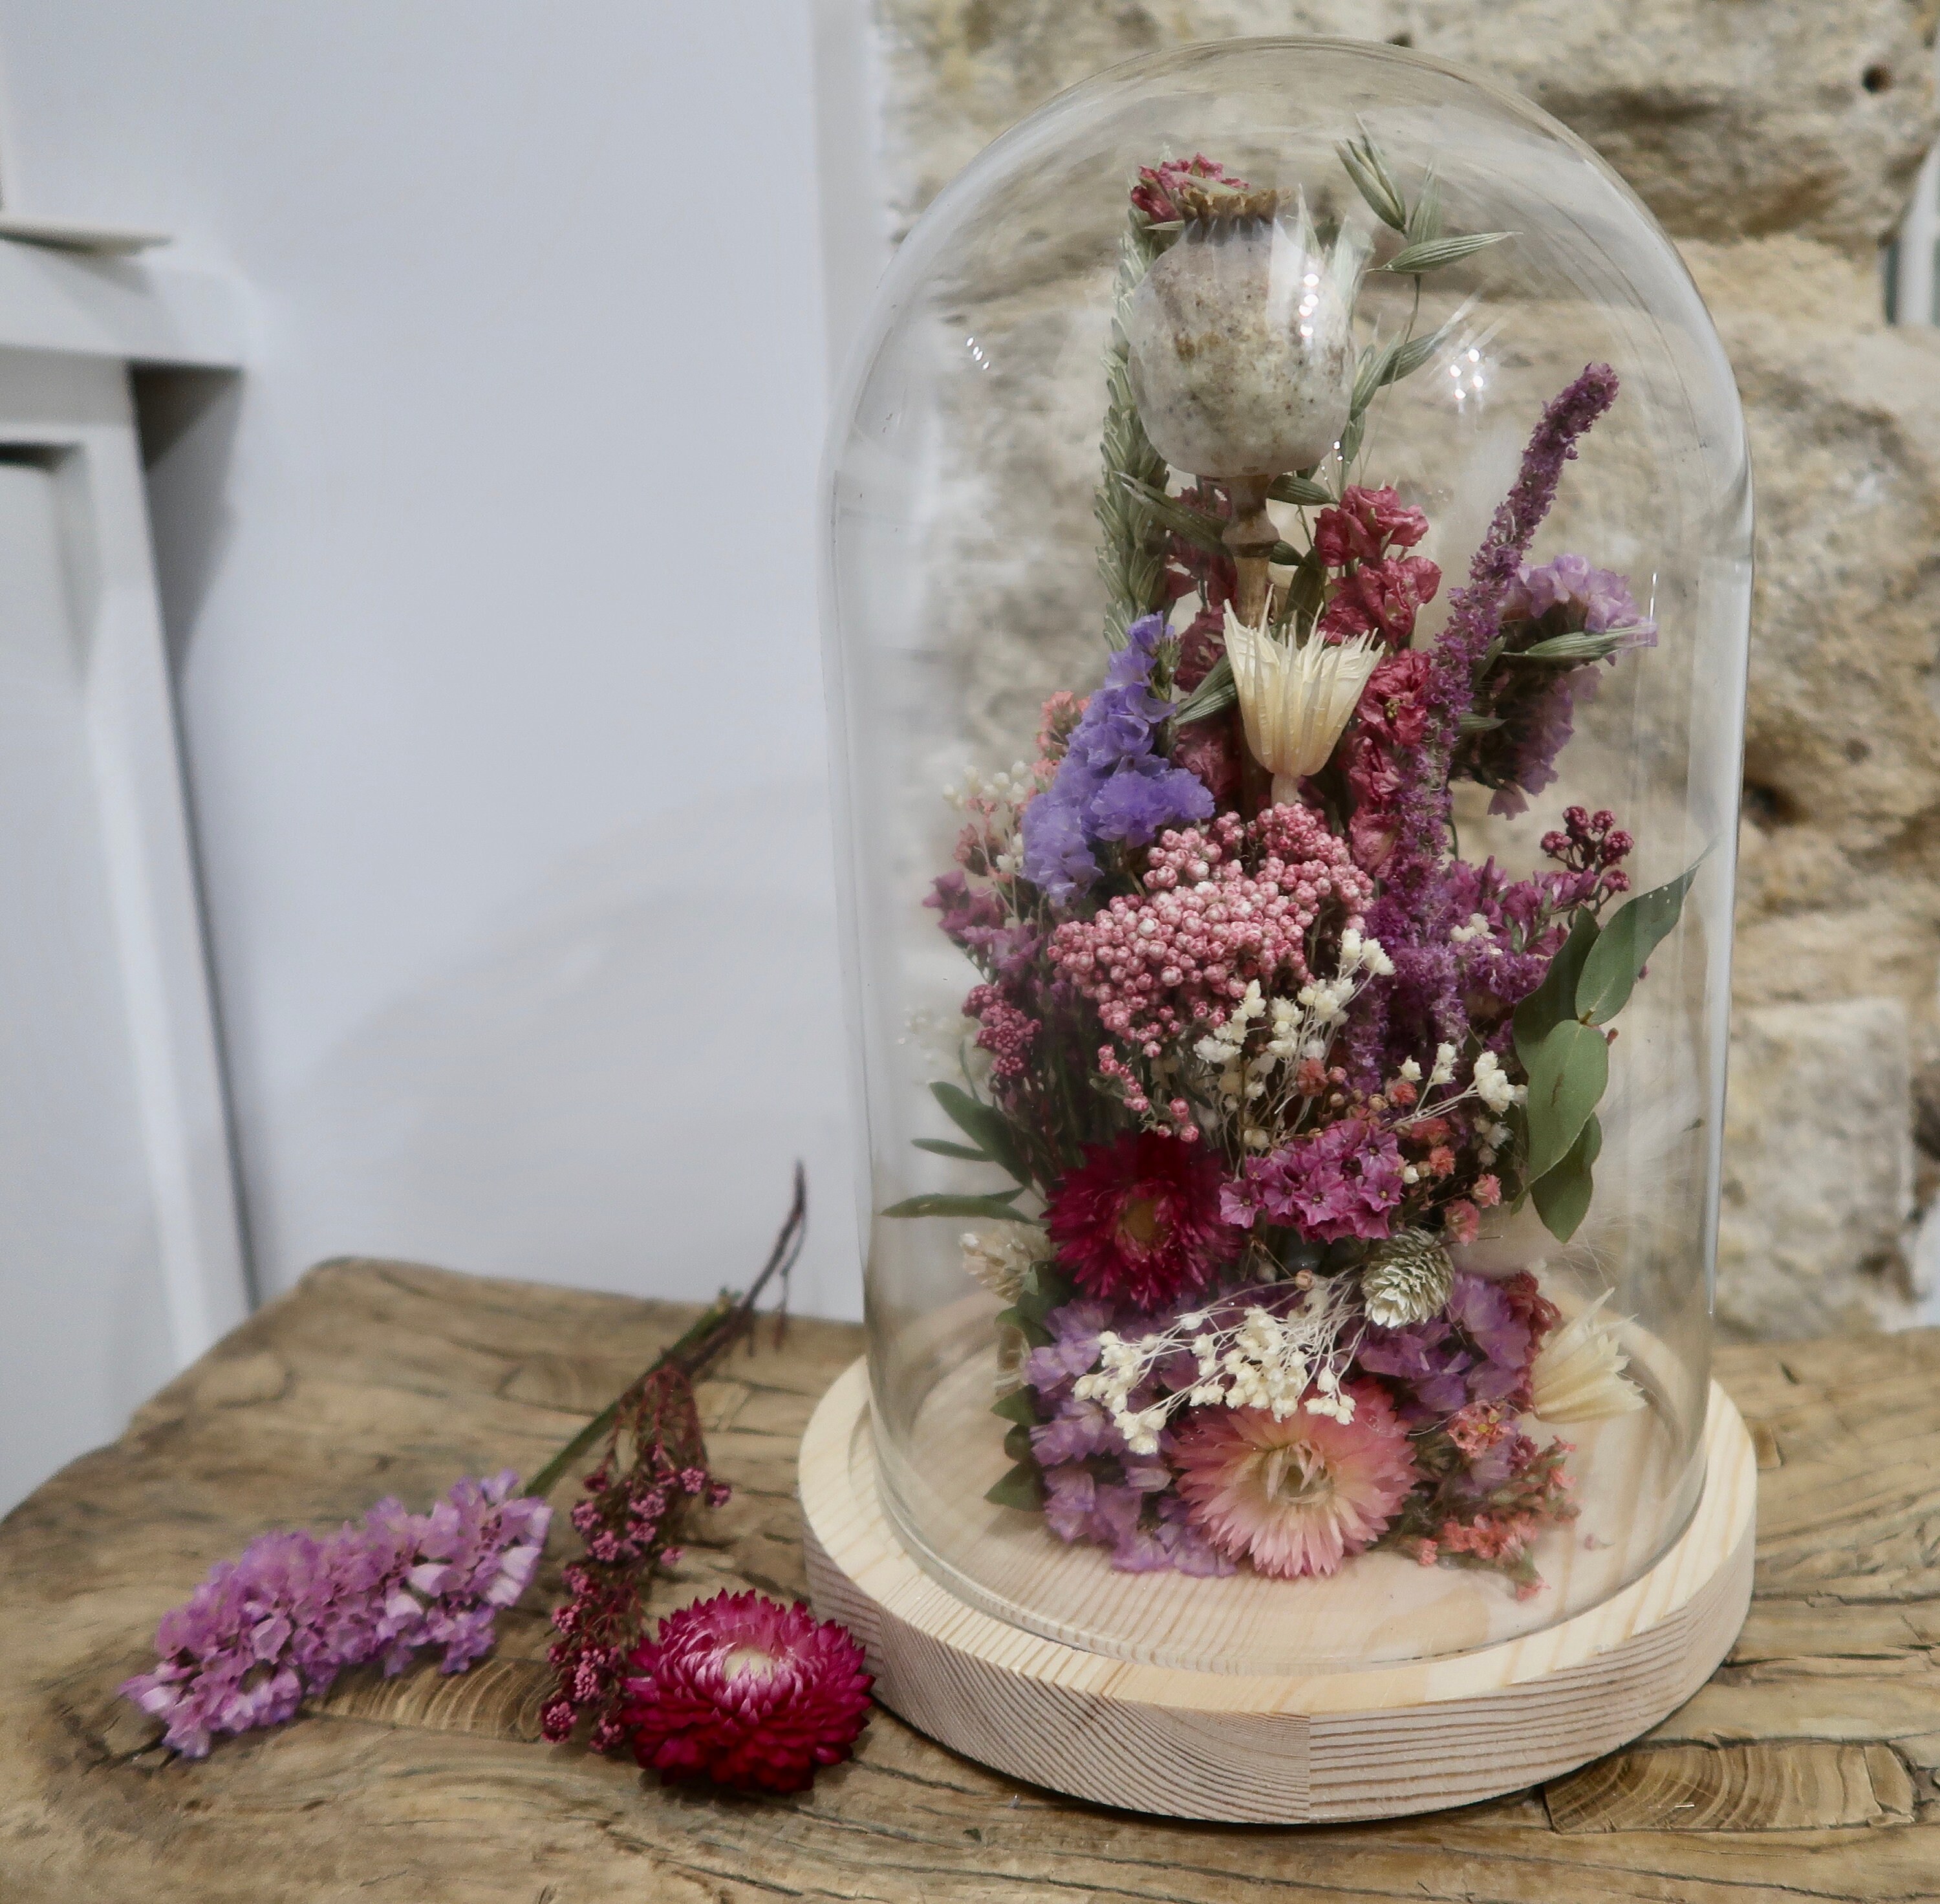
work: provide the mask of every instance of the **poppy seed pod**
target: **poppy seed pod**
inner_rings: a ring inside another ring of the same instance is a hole
[[[1125,322],[1132,392],[1151,444],[1174,468],[1219,481],[1311,468],[1325,458],[1347,423],[1355,360],[1350,316],[1363,252],[1345,235],[1324,247],[1302,208],[1282,216],[1269,194],[1240,200],[1239,216],[1211,203],[1154,264],[1130,301]],[[1264,200],[1264,215],[1246,209]]]

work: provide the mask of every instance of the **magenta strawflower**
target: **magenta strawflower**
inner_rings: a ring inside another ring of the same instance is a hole
[[[642,1642],[631,1652],[620,1720],[642,1766],[660,1771],[663,1782],[700,1776],[740,1790],[790,1793],[808,1787],[818,1770],[845,1760],[868,1719],[871,1683],[861,1646],[836,1622],[820,1622],[800,1602],[790,1607],[755,1594],[721,1594],[669,1615],[654,1640]]]
[[[1065,1174],[1051,1195],[1045,1222],[1059,1259],[1086,1295],[1148,1311],[1198,1291],[1235,1254],[1242,1240],[1222,1218],[1219,1204],[1222,1173],[1219,1161],[1200,1146],[1159,1132],[1127,1132],[1111,1145],[1087,1147],[1083,1164]]]
[[[515,1603],[529,1584],[542,1549],[551,1511],[543,1501],[514,1495],[518,1478],[509,1470],[487,1480],[461,1479],[429,1515],[413,1515],[389,1498],[372,1506],[362,1524],[321,1541],[304,1532],[264,1534],[233,1562],[219,1562],[185,1604],[164,1616],[157,1633],[157,1668],[124,1682],[121,1693],[168,1723],[163,1742],[188,1757],[204,1756],[214,1737],[279,1723],[294,1715],[304,1698],[322,1694],[343,1668],[376,1659],[395,1675],[423,1645],[442,1646],[442,1671],[463,1671],[492,1645],[496,1612]]]

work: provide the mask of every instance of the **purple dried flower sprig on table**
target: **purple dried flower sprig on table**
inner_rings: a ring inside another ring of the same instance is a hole
[[[236,1561],[218,1563],[187,1603],[165,1616],[157,1634],[157,1667],[124,1683],[120,1692],[166,1724],[165,1744],[188,1757],[205,1756],[214,1737],[279,1723],[293,1716],[304,1697],[322,1695],[343,1669],[375,1660],[395,1675],[421,1646],[441,1646],[444,1672],[463,1671],[491,1647],[496,1613],[517,1601],[531,1580],[542,1549],[551,1511],[543,1501],[517,1495],[517,1475],[509,1469],[486,1480],[461,1479],[428,1515],[411,1515],[395,1499],[380,1501],[358,1524],[322,1540],[304,1532],[265,1533],[251,1543]]]

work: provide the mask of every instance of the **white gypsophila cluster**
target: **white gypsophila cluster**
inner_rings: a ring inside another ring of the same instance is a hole
[[[1344,1346],[1341,1333],[1351,1316],[1345,1277],[1319,1283],[1296,1310],[1283,1317],[1260,1305],[1249,1305],[1232,1322],[1214,1323],[1208,1311],[1188,1312],[1166,1331],[1130,1341],[1109,1331],[1100,1335],[1099,1365],[1075,1384],[1076,1397],[1102,1402],[1133,1454],[1149,1455],[1158,1451],[1158,1437],[1176,1410],[1187,1405],[1266,1408],[1282,1420],[1300,1408],[1344,1423],[1353,1419],[1354,1401],[1341,1385],[1357,1343]],[[1160,1396],[1142,1408],[1133,1408],[1130,1398],[1164,1362],[1183,1351],[1194,1357],[1197,1378],[1191,1386]]]
[[[1007,1304],[1015,1301],[1021,1289],[1023,1277],[1029,1271],[1049,1260],[1051,1254],[1048,1237],[1040,1226],[1020,1222],[1000,1232],[964,1232],[959,1238],[964,1268],[974,1280]]]
[[[1453,944],[1466,944],[1481,938],[1488,941],[1484,949],[1490,957],[1500,957],[1503,948],[1493,938],[1493,929],[1486,916],[1478,912],[1472,914],[1464,925],[1450,929],[1447,937]]]
[[[1258,981],[1252,981],[1225,1022],[1194,1045],[1194,1055],[1217,1073],[1220,1106],[1239,1126],[1240,1143],[1248,1149],[1264,1152],[1275,1143],[1297,1088],[1296,1069],[1304,1060],[1323,1063],[1353,1000],[1371,978],[1392,975],[1393,966],[1377,941],[1350,928],[1342,936],[1338,969],[1333,978],[1308,979],[1291,999],[1265,995]],[[1255,1032],[1263,1030],[1267,1036],[1248,1049]]]
[[[1014,877],[1020,870],[1022,859],[1018,835],[1023,807],[1042,787],[1039,777],[1029,765],[1020,760],[987,779],[975,766],[965,768],[961,783],[942,789],[943,798],[954,810],[975,816],[982,827],[991,871],[1003,878]]]

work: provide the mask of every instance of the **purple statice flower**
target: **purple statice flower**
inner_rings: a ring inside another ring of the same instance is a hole
[[[514,1495],[518,1478],[509,1470],[485,1481],[461,1479],[429,1515],[412,1515],[393,1499],[378,1502],[358,1524],[322,1541],[300,1531],[259,1536],[235,1562],[219,1562],[185,1604],[165,1615],[157,1632],[157,1668],[124,1682],[121,1693],[168,1723],[164,1743],[188,1757],[205,1756],[214,1737],[279,1723],[293,1716],[304,1698],[322,1694],[343,1668],[377,1658],[394,1674],[420,1646],[441,1646],[443,1671],[464,1671],[490,1646],[496,1611],[514,1603],[529,1582],[543,1546],[551,1510],[544,1501]]]
[[[1451,1415],[1472,1402],[1512,1402],[1524,1390],[1532,1351],[1531,1329],[1497,1283],[1464,1271],[1456,1275],[1445,1311],[1431,1320],[1391,1329],[1370,1325],[1357,1351],[1356,1361],[1366,1371],[1389,1378],[1399,1386],[1398,1412],[1411,1426]]]
[[[1402,1162],[1396,1138],[1362,1118],[1346,1118],[1260,1158],[1248,1158],[1243,1179],[1228,1183],[1222,1191],[1222,1214],[1228,1222],[1249,1228],[1257,1216],[1295,1227],[1304,1237],[1319,1241],[1384,1238],[1389,1232],[1392,1213],[1403,1200]]]
[[[1032,1350],[1023,1371],[1024,1383],[1036,1390],[1044,1405],[1053,1408],[1067,1395],[1072,1383],[1097,1365],[1101,1333],[1114,1327],[1118,1314],[1110,1304],[1083,1298],[1051,1310],[1045,1317],[1044,1326],[1054,1338],[1050,1344]]]
[[[1624,575],[1595,567],[1581,554],[1566,554],[1539,567],[1522,566],[1504,594],[1500,618],[1505,622],[1540,620],[1554,612],[1560,615],[1562,630],[1602,634],[1621,629],[1627,636],[1619,652],[1655,646],[1658,633],[1655,621],[1642,615]]]
[[[1450,618],[1433,645],[1429,679],[1421,697],[1427,715],[1421,740],[1402,752],[1394,846],[1382,869],[1385,890],[1368,911],[1365,927],[1396,964],[1396,978],[1368,985],[1358,1001],[1350,1040],[1355,1074],[1362,1077],[1388,1045],[1386,1024],[1391,992],[1411,988],[1426,1001],[1422,1015],[1448,1041],[1461,1043],[1467,1027],[1458,961],[1441,956],[1450,926],[1462,922],[1448,912],[1438,887],[1450,837],[1450,772],[1463,714],[1472,709],[1478,666],[1499,632],[1509,592],[1519,584],[1530,543],[1554,502],[1563,465],[1576,455],[1579,441],[1615,401],[1619,381],[1608,365],[1591,365],[1546,407],[1526,447],[1518,477],[1470,564],[1468,583],[1451,596]]]
[[[1051,786],[1029,802],[1022,814],[1023,873],[1056,905],[1063,906],[1099,875],[1095,848],[1101,841],[1148,845],[1164,828],[1212,817],[1213,797],[1203,781],[1185,768],[1174,767],[1154,748],[1153,734],[1170,715],[1170,704],[1151,692],[1149,682],[1159,646],[1167,633],[1162,615],[1142,617],[1127,630],[1127,643],[1108,663],[1104,684],[1088,698]]]
[[[1496,731],[1472,744],[1490,756],[1488,767],[1476,774],[1495,789],[1490,812],[1510,816],[1526,810],[1528,797],[1554,783],[1556,759],[1572,734],[1575,710],[1594,697],[1600,679],[1594,664],[1572,668],[1517,671],[1503,679],[1500,669],[1491,677],[1493,698],[1486,709],[1501,723]],[[1604,660],[1612,666],[1623,654],[1656,644],[1656,624],[1641,614],[1624,575],[1594,567],[1585,557],[1567,553],[1539,567],[1523,566],[1504,596],[1500,619],[1511,648],[1566,633],[1620,633],[1621,639]]]

